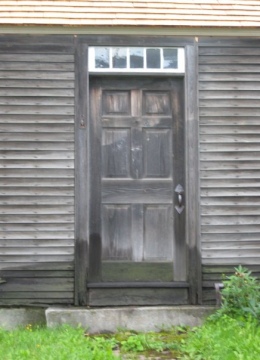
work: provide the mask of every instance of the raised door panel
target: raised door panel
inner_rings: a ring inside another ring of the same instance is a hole
[[[173,261],[173,222],[172,205],[146,205],[144,211],[144,250],[143,252],[145,261]]]
[[[143,102],[142,106],[143,110],[143,115],[166,115],[171,116],[171,107],[170,94],[169,92],[157,91],[143,91]]]
[[[143,153],[144,173],[144,177],[149,178],[169,178],[172,174],[172,162],[171,129],[144,129],[143,134]]]
[[[130,144],[131,134],[129,129],[114,129],[116,128],[109,129],[105,128],[102,132],[102,174],[104,178],[126,178],[130,177]]]
[[[103,91],[102,96],[102,114],[105,115],[125,115],[130,113],[131,106],[130,99],[130,92],[128,91],[118,91],[114,90],[116,91]]]
[[[102,205],[102,248],[103,260],[132,260],[131,223],[131,205]]]

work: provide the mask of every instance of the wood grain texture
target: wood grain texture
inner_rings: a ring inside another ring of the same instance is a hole
[[[214,294],[211,288],[213,283],[207,288],[205,281],[208,277],[206,270],[219,266],[226,267],[229,271],[232,267],[240,264],[250,267],[258,266],[260,258],[259,199],[260,154],[258,145],[260,138],[259,116],[260,110],[258,98],[260,87],[259,47],[258,40],[248,44],[244,41],[239,44],[226,39],[210,43],[203,39],[199,47],[200,129],[200,170],[201,220],[201,240],[203,271],[203,302],[208,303],[213,302]],[[214,279],[219,282],[220,276],[216,275]]]
[[[10,50],[0,55],[0,161],[0,190],[1,194],[0,217],[0,248],[1,276],[7,280],[1,288],[0,304],[19,305],[24,304],[73,303],[74,283],[74,119],[74,53],[64,55],[57,50],[52,54],[45,53],[39,54],[36,49],[30,53],[14,51]]]
[[[90,82],[91,109],[90,142],[90,260],[89,284],[101,282],[108,276],[103,269],[107,262],[117,263],[132,262],[128,278],[133,279],[140,262],[150,263],[172,263],[171,272],[174,281],[187,281],[185,229],[185,212],[179,215],[174,207],[177,203],[173,190],[179,183],[185,186],[183,145],[184,139],[183,79],[151,77],[128,78],[127,82],[117,77],[105,78],[93,77]],[[119,271],[117,281],[124,277],[124,273]],[[99,299],[89,301],[100,305]],[[140,274],[145,280],[148,276]],[[134,305],[136,297],[132,297]],[[151,300],[151,304],[159,300],[158,300]]]
[[[128,289],[106,289],[100,288],[102,289],[89,289],[89,301],[90,305],[97,306],[115,306],[113,305],[121,306],[131,306],[133,303],[140,306],[143,305],[188,305],[188,289],[175,288],[171,289],[153,288],[149,289]]]
[[[201,283],[202,279],[201,264],[201,245],[200,222],[200,208],[199,189],[200,185],[199,172],[199,148],[198,150],[199,136],[198,97],[198,45],[195,41],[194,44],[186,46],[186,84],[185,82],[186,93],[185,104],[186,102],[185,145],[185,157],[186,167],[185,171],[186,177],[186,200],[187,204],[186,209],[186,240],[188,244],[188,273],[190,284],[190,302],[193,304],[201,304],[202,300],[202,288]]]
[[[255,27],[257,22],[259,21],[260,7],[257,1],[248,1],[240,0],[239,2],[232,0],[221,2],[215,0],[199,2],[192,0],[187,0],[163,1],[153,0],[148,3],[145,1],[109,1],[105,0],[97,2],[89,1],[75,1],[71,2],[65,1],[43,1],[39,2],[33,1],[19,1],[9,0],[1,4],[0,8],[1,24],[8,25],[12,24],[35,25],[65,25],[70,26],[81,25],[89,25],[93,26],[100,25],[119,25],[142,26],[146,25],[169,26],[218,27]]]
[[[137,281],[137,286],[140,281],[146,282],[149,286],[149,282],[155,282],[153,281],[164,282],[168,282],[173,284],[172,262],[159,262],[151,261],[153,262],[145,261],[147,262],[139,261],[135,262],[127,261],[104,261],[102,268],[102,280],[105,282],[132,282],[132,287]]]
[[[87,45],[82,45],[76,40],[77,46],[75,56],[75,143],[75,279],[74,300],[76,305],[85,305],[87,300],[87,291],[86,287],[88,267],[88,228],[89,224],[87,220],[88,218],[88,172],[88,135],[87,128],[89,119],[88,114],[88,65],[87,58],[88,50]]]

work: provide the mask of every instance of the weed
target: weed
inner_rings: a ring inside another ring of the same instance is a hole
[[[121,343],[122,347],[122,350],[126,352],[132,351],[136,352],[140,352],[144,351],[146,344],[146,339],[145,334],[142,334],[138,335],[133,335],[129,336],[127,340],[123,340]]]
[[[240,266],[237,268],[235,268],[235,272],[232,276],[225,277],[223,281],[224,287],[221,292],[222,296],[222,303],[221,308],[211,317],[216,319],[219,318],[225,314],[236,318],[241,317],[254,317],[260,321],[260,288],[259,281],[253,276],[252,276],[250,271]]]
[[[245,268],[239,266],[233,275],[224,278],[223,282],[224,286],[221,292],[222,296],[222,306],[212,315],[208,319],[205,324],[188,333],[188,335],[182,346],[182,351],[187,354],[182,359],[203,360],[254,360],[260,358],[260,328],[259,324],[260,318],[260,286],[258,280]]]
[[[116,339],[120,338],[119,346],[122,353],[135,353],[141,354],[145,356],[159,357],[162,359],[170,359],[175,358],[180,355],[180,348],[182,340],[187,336],[187,330],[184,330],[184,328],[177,327],[173,327],[168,330],[163,330],[159,332],[150,332],[143,334],[144,333],[139,334],[128,332],[116,334]]]

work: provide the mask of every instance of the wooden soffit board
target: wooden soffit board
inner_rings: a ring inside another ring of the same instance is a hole
[[[256,0],[175,0],[135,0],[131,1],[125,0],[112,1],[108,0],[96,1],[58,1],[60,0],[50,1],[41,0],[39,1],[25,0],[11,1],[0,1],[0,25],[51,25],[74,26],[147,26],[170,27],[200,27],[255,28],[260,26],[260,1]]]

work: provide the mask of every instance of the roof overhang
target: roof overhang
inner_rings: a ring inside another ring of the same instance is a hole
[[[46,34],[79,35],[129,35],[174,36],[215,36],[228,37],[232,36],[241,37],[260,37],[260,27],[186,27],[182,26],[178,27],[174,26],[102,26],[72,26],[50,25],[0,25],[0,34]]]

